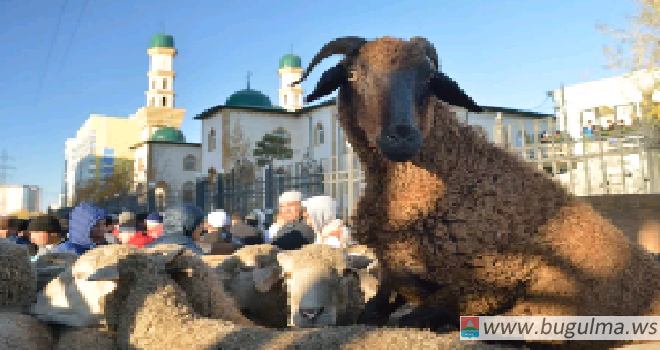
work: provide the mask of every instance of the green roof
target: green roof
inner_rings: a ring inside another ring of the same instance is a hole
[[[150,48],[159,47],[170,48],[174,48],[174,40],[172,36],[170,35],[161,34],[157,34],[157,35],[152,36],[151,41]]]
[[[271,108],[273,107],[271,101],[268,96],[264,95],[262,92],[248,88],[234,92],[228,99],[225,104],[226,106],[243,107],[256,107]]]
[[[302,68],[301,60],[299,56],[291,54],[286,54],[280,59],[279,64],[279,68],[291,67],[292,68]]]
[[[185,138],[182,132],[176,128],[170,127],[161,127],[152,135],[151,140],[154,141],[159,141],[174,142],[181,143],[185,142]]]

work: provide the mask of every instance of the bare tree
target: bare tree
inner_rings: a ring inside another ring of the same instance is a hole
[[[660,2],[653,0],[636,0],[637,6],[637,14],[627,16],[630,22],[630,28],[624,29],[613,29],[605,24],[597,23],[597,29],[603,33],[610,36],[617,42],[615,46],[605,46],[603,50],[605,55],[608,60],[607,68],[615,69],[622,68],[633,71],[641,69],[652,69],[657,67],[660,60],[660,48],[658,42],[660,39]]]
[[[630,71],[629,77],[633,78],[633,72],[657,74],[660,66],[660,2],[653,0],[635,0],[637,5],[635,15],[626,15],[630,24],[629,28],[623,29],[613,29],[602,23],[597,24],[597,29],[603,33],[612,37],[615,41],[615,46],[604,46],[603,51],[608,62],[605,66],[610,69],[624,69]],[[658,117],[660,113],[660,105],[652,102],[652,91],[657,89],[660,81],[655,81],[650,91],[642,91],[643,95],[642,106],[646,111],[643,115],[646,122],[650,122],[654,127],[653,133],[657,135]]]

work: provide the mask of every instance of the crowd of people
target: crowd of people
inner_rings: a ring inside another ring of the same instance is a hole
[[[331,196],[316,196],[303,200],[300,191],[288,191],[279,196],[279,209],[272,226],[265,222],[265,215],[259,209],[244,217],[241,213],[227,213],[223,210],[216,210],[206,215],[199,207],[189,204],[177,204],[168,208],[161,214],[157,212],[148,214],[125,211],[118,215],[109,215],[104,209],[83,202],[71,210],[68,218],[60,218],[50,215],[40,215],[27,220],[11,217],[0,217],[0,241],[28,245],[33,261],[50,252],[67,252],[81,255],[99,245],[112,244],[121,244],[139,247],[152,247],[159,244],[175,244],[183,246],[198,254],[211,254],[218,245],[229,246],[231,251],[247,245],[270,243],[283,250],[293,250],[312,243],[328,244],[337,247],[345,247],[352,244],[347,226],[337,218],[337,203]]]

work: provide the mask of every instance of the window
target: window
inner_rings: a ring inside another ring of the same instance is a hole
[[[287,105],[287,95],[284,95],[283,98],[283,105]]]
[[[215,129],[211,128],[211,131],[209,132],[208,141],[208,151],[210,152],[216,149],[216,134]]]
[[[314,139],[315,146],[316,145],[322,145],[324,142],[324,132],[322,123],[318,122],[315,128]]]
[[[150,106],[155,106],[155,97],[151,97],[150,104]]]
[[[165,78],[163,78],[163,89],[167,89],[167,79]]]
[[[192,155],[188,155],[184,158],[184,162],[183,166],[185,171],[195,171],[196,167],[196,160],[194,156]]]
[[[162,97],[162,106],[165,107],[167,106],[166,101],[166,97]]]
[[[194,195],[195,187],[194,183],[189,181],[185,183],[182,187],[182,198],[183,202],[194,202]]]
[[[156,88],[156,84],[155,80],[152,80],[152,90],[155,90]]]
[[[142,158],[138,158],[137,167],[139,172],[142,172],[144,170],[143,165],[143,160]]]

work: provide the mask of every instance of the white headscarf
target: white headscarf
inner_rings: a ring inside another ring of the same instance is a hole
[[[331,196],[314,196],[302,202],[302,206],[306,209],[312,223],[312,227],[318,238],[322,232],[324,227],[337,218],[337,203]]]

